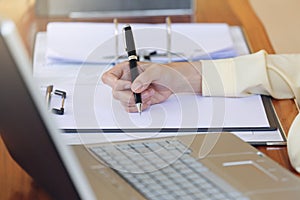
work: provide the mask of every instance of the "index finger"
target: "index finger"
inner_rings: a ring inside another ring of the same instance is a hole
[[[128,71],[128,62],[123,62],[114,66],[114,67],[107,71],[102,75],[102,79],[103,83],[104,83],[110,86],[110,87],[114,87],[115,84],[117,80],[121,79],[124,73],[124,71]]]

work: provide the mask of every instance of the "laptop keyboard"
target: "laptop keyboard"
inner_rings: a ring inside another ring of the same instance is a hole
[[[183,199],[187,200],[192,199],[227,200],[231,199],[238,200],[244,200],[248,199],[203,165],[201,161],[197,160],[191,156],[191,150],[178,140],[170,139],[159,139],[159,140],[107,145],[91,147],[89,148],[93,153],[121,176],[148,199],[162,200]]]

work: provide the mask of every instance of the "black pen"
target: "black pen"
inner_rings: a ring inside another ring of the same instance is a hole
[[[127,51],[130,69],[131,77],[131,82],[133,82],[139,74],[137,65],[137,61],[138,59],[136,51],[135,46],[133,35],[130,25],[126,25],[124,28],[125,36],[125,50]],[[142,103],[141,94],[139,93],[134,93],[135,103],[138,111],[141,115],[142,109]]]

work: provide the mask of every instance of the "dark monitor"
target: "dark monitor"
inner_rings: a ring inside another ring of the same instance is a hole
[[[12,21],[4,20],[0,18],[0,67],[1,71],[0,76],[0,89],[1,93],[0,104],[0,130],[1,136],[5,144],[13,159],[18,162],[25,171],[34,178],[36,182],[49,192],[55,199],[80,199],[77,191],[67,169],[59,152],[60,147],[65,148],[62,144],[59,148],[54,141],[53,135],[57,135],[60,133],[49,118],[49,114],[44,106],[40,92],[37,88],[32,79],[31,69],[32,67],[29,58],[18,34],[15,26]]]
[[[38,16],[54,16],[65,16],[73,18],[85,18],[124,17],[133,17],[158,16],[186,15],[193,15],[193,0],[127,0],[63,0],[65,1],[57,0],[36,0],[36,4],[35,8]]]

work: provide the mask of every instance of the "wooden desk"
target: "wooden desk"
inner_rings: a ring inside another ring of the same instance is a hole
[[[250,46],[253,52],[263,49],[270,53],[275,53],[269,40],[265,30],[259,19],[257,18],[250,5],[247,0],[196,0],[195,13],[194,21],[199,22],[224,22],[233,25],[238,25],[243,27],[250,43]],[[0,199],[6,200],[7,199],[51,199],[46,192],[33,181],[30,176],[17,165],[10,157],[1,139],[0,142]],[[293,100],[273,100],[274,105],[285,132],[287,133],[292,122],[298,112],[296,108]],[[266,147],[262,146],[257,148],[288,169],[295,173],[290,164],[288,159],[286,147]]]

